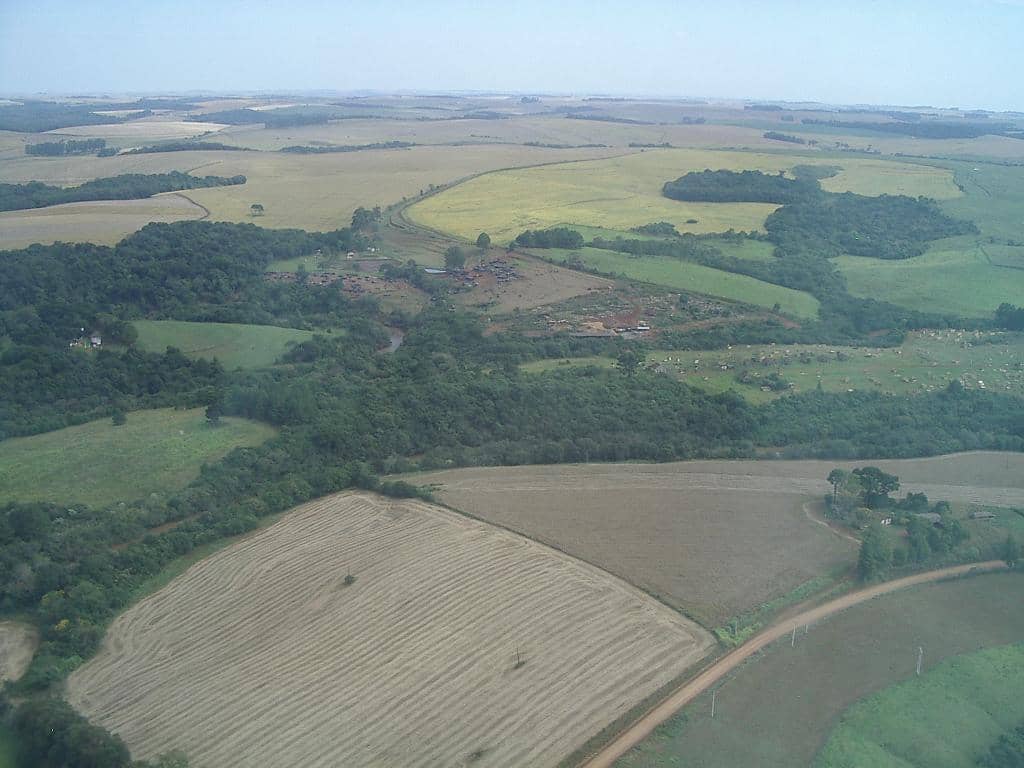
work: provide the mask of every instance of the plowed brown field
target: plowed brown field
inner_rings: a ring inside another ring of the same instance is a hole
[[[417,484],[439,484],[439,498],[454,507],[511,528],[591,562],[655,594],[709,626],[781,596],[808,580],[856,561],[856,544],[809,518],[803,505],[828,493],[827,475],[831,468],[876,465],[901,477],[901,492],[923,491],[932,499],[1024,507],[1024,454],[978,452],[926,459],[847,462],[809,461],[700,461],[659,464],[603,464],[460,469],[412,475],[406,479]]]
[[[364,494],[340,494],[301,506],[270,527],[202,561],[159,592],[130,609],[112,625],[102,651],[69,679],[68,699],[94,721],[117,732],[142,759],[177,747],[186,750],[195,768],[227,766],[551,766],[706,653],[712,641],[705,631],[612,576],[522,537],[421,502],[387,500]],[[514,669],[516,647],[527,663]],[[348,587],[342,582],[349,571],[357,580]]]

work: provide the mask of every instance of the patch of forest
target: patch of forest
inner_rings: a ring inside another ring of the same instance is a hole
[[[126,174],[92,180],[75,187],[58,187],[35,181],[22,184],[0,184],[0,211],[24,210],[77,202],[140,199],[148,198],[156,194],[193,189],[245,184],[247,178],[242,175],[230,177],[208,176],[200,177],[177,171],[162,174]]]

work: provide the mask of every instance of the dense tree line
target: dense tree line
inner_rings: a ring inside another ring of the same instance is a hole
[[[577,249],[583,246],[584,240],[581,234],[574,230],[564,227],[557,227],[541,230],[527,230],[519,234],[514,240],[514,244],[521,247],[536,248],[558,248]]]
[[[1007,303],[1003,303],[997,309],[995,313],[994,320],[995,325],[1000,328],[1017,331],[1024,330],[1024,307],[1020,307]]]
[[[26,144],[25,151],[26,155],[45,156],[67,156],[93,154],[98,152],[106,147],[106,141],[102,139],[86,139],[82,140],[68,140],[52,142],[45,142]]]
[[[299,230],[268,230],[251,225],[197,221],[150,224],[111,247],[83,244],[58,243],[2,253],[5,269],[0,274],[0,329],[18,343],[65,345],[102,312],[128,319],[145,316],[178,319],[209,319],[214,316],[267,317],[269,313],[287,311],[280,303],[292,300],[294,312],[316,311],[318,301],[327,309],[344,301],[336,287],[327,291],[304,290],[297,292],[285,286],[269,286],[262,277],[269,262],[309,254],[319,249],[345,251],[363,244],[361,237],[347,228],[325,233],[309,233]]]
[[[246,151],[245,147],[210,141],[203,141],[183,140],[181,141],[168,141],[127,150],[124,154],[142,154],[163,153],[185,151]]]
[[[57,187],[35,181],[23,184],[12,184],[0,183],[0,211],[22,210],[83,201],[142,199],[161,193],[211,187],[245,184],[247,177],[240,175],[229,177],[208,176],[200,177],[176,171],[163,174],[127,174],[92,180],[75,187]]]
[[[781,171],[773,176],[759,171],[747,170],[736,172],[724,170],[705,170],[698,172],[690,172],[674,181],[666,182],[662,190],[664,196],[676,200],[694,202],[753,202],[783,204],[815,199],[822,194],[819,185],[812,179],[786,177]]]
[[[192,361],[173,348],[161,354],[145,353],[133,348],[118,353],[107,349],[92,351],[59,349],[19,344],[6,349],[0,359],[0,439],[49,431],[111,415],[114,411],[179,405],[200,406],[215,398],[225,375],[219,364],[201,359]]]
[[[763,138],[779,141],[798,144],[808,144],[807,140],[797,136],[774,131],[768,131],[763,134]]]
[[[286,153],[301,154],[321,154],[354,152],[367,150],[400,149],[416,146],[414,142],[399,141],[378,142],[358,145],[333,145],[321,146],[295,145],[283,147],[279,151]]]
[[[801,122],[805,124],[818,125],[862,131],[867,130],[885,133],[892,133],[926,139],[975,138],[985,135],[998,135],[1010,132],[1015,128],[1014,124],[1005,121],[995,122],[979,121],[975,122],[963,121],[954,122],[944,121],[897,121],[885,123],[881,122],[845,122],[837,120],[825,120],[805,117]]]
[[[795,205],[786,205],[769,215],[765,223],[770,239],[782,248],[812,250],[823,256],[832,256],[844,253],[886,259],[905,259],[923,254],[931,240],[978,232],[972,223],[945,216],[934,201],[925,198],[885,195],[874,197],[847,193],[823,194]]]
[[[343,251],[362,243],[361,237],[348,229],[313,234],[295,230],[265,230],[254,226],[203,222],[181,222],[174,224],[151,224],[112,247],[61,243],[2,253],[6,269],[0,273],[0,334],[10,342],[0,356],[0,436],[32,434],[108,415],[115,409],[206,403],[224,374],[219,367],[204,361],[191,361],[175,351],[157,355],[134,351],[69,349],[70,341],[98,329],[109,342],[132,343],[135,335],[126,320],[143,317],[218,322],[272,324],[304,328],[366,325],[362,303],[347,300],[337,287],[265,282],[262,272],[270,261],[309,254],[319,249]],[[374,331],[377,343],[387,343],[380,329]]]
[[[345,113],[342,109],[328,106],[301,106],[299,107],[286,107],[270,110],[258,110],[247,108],[234,109],[198,115],[188,118],[193,121],[222,123],[233,125],[263,124],[269,128],[294,127],[308,125],[326,124],[329,120],[344,117]]]

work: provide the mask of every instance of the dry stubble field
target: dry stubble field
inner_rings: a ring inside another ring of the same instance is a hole
[[[59,241],[70,242],[91,242],[99,244],[112,245],[151,222],[170,222],[199,219],[205,217],[205,211],[183,195],[173,193],[139,200],[95,201],[63,204],[36,209],[0,212],[0,248],[22,248],[34,243],[48,244]]]
[[[453,507],[509,527],[593,563],[645,589],[709,626],[783,595],[808,580],[856,561],[856,545],[810,519],[802,506],[828,492],[827,473],[833,468],[875,464],[902,477],[904,491],[923,491],[936,500],[1024,506],[1024,455],[981,452],[915,460],[844,462],[810,461],[702,461],[661,464],[606,464],[459,469],[407,476],[407,480],[422,485],[439,485],[438,498]]]
[[[67,698],[89,718],[123,736],[136,757],[147,758],[175,747],[186,750],[195,768],[222,766],[535,766],[554,765],[613,720],[703,656],[712,644],[706,631],[610,575],[522,537],[425,503],[346,493],[298,507],[274,525],[202,561],[159,592],[130,609],[113,623],[100,654],[70,677]],[[516,647],[527,662],[513,669]],[[348,571],[357,578],[349,587],[342,583]]]

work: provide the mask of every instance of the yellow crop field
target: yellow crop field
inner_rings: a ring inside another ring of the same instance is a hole
[[[123,737],[136,758],[148,758],[174,748],[184,749],[193,767],[244,766],[554,766],[622,714],[704,656],[712,645],[710,635],[689,620],[609,574],[516,534],[420,501],[390,500],[363,493],[343,493],[299,506],[273,525],[205,559],[115,620],[99,654],[69,677],[68,698],[86,717]]]
[[[836,160],[812,157],[727,151],[664,149],[605,159],[497,172],[478,177],[411,206],[406,214],[419,224],[469,239],[486,230],[492,237],[507,238],[527,229],[574,223],[618,230],[656,221],[669,221],[680,231],[706,233],[736,230],[759,230],[776,205],[749,203],[694,203],[671,200],[661,195],[663,184],[686,173],[705,169],[786,171],[799,164],[839,165],[844,169],[824,185],[830,191],[851,191],[861,194],[904,194],[948,198],[959,195],[951,170],[872,159]]]

